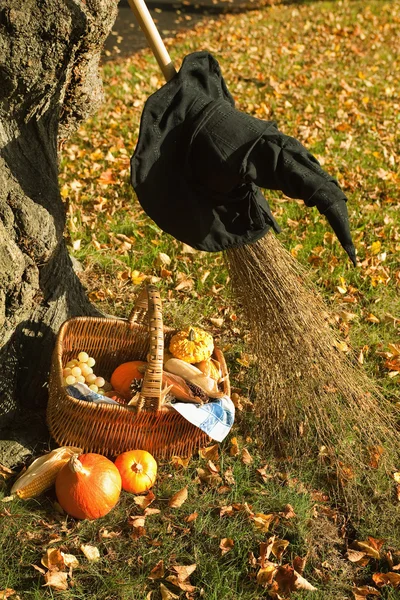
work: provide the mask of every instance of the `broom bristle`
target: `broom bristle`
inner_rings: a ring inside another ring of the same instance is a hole
[[[384,471],[389,486],[394,483],[390,481],[390,470],[395,469],[399,455],[395,405],[383,396],[377,384],[368,377],[364,370],[339,349],[340,338],[329,325],[329,310],[311,282],[306,270],[285,250],[274,234],[270,233],[256,243],[227,251],[225,256],[230,274],[232,289],[249,327],[252,350],[257,358],[257,382],[255,408],[265,442],[277,444],[285,454],[319,462],[325,473],[334,478],[345,500],[360,502],[360,492],[354,497],[354,484],[368,493],[365,486],[369,479],[373,488],[378,469]]]

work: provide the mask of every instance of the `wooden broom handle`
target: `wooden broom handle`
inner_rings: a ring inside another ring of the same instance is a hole
[[[158,30],[146,5],[144,0],[128,0],[130,6],[142,30],[145,35],[150,47],[167,82],[177,73],[171,60]]]

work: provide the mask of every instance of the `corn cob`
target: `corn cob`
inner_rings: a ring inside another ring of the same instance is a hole
[[[54,484],[58,473],[65,463],[74,455],[83,452],[80,448],[65,446],[56,449],[49,453],[36,459],[28,468],[14,483],[10,493],[24,499],[38,496]]]

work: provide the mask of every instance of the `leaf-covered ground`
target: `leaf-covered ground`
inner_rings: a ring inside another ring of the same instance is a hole
[[[195,252],[160,231],[141,209],[129,184],[129,160],[136,143],[141,112],[146,98],[164,82],[149,51],[116,63],[107,63],[103,70],[106,97],[102,110],[86,124],[63,150],[60,185],[67,216],[66,240],[79,264],[79,274],[93,302],[110,314],[126,316],[143,281],[153,281],[161,288],[166,324],[179,326],[193,321],[214,333],[228,359],[238,416],[232,434],[224,443],[188,460],[161,461],[154,495],[137,498],[123,492],[117,508],[101,520],[78,522],[61,513],[53,490],[38,500],[7,502],[0,506],[0,597],[26,600],[57,597],[100,600],[180,598],[215,600],[255,600],[262,597],[328,599],[400,598],[400,542],[399,523],[400,474],[393,472],[393,493],[386,504],[371,502],[371,512],[361,520],[349,519],[322,490],[313,489],[294,472],[283,471],[279,461],[263,454],[252,432],[251,389],[254,366],[246,348],[246,328],[234,311],[222,257]],[[218,58],[226,81],[239,109],[261,118],[275,120],[282,131],[301,140],[339,180],[349,198],[349,210],[360,266],[353,270],[319,212],[276,193],[266,192],[282,230],[281,240],[312,273],[316,284],[331,306],[342,335],[342,351],[351,353],[385,388],[395,403],[400,381],[400,300],[399,95],[400,1],[367,0],[278,5],[206,23],[168,43],[176,67],[188,52],[207,48]],[[3,471],[3,494],[7,497],[14,475]]]

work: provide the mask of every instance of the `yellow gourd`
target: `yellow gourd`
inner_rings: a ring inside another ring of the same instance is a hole
[[[184,330],[177,332],[171,339],[169,346],[169,350],[173,356],[191,364],[200,362],[209,359],[213,353],[214,347],[213,337],[208,332],[196,327],[189,327]]]

